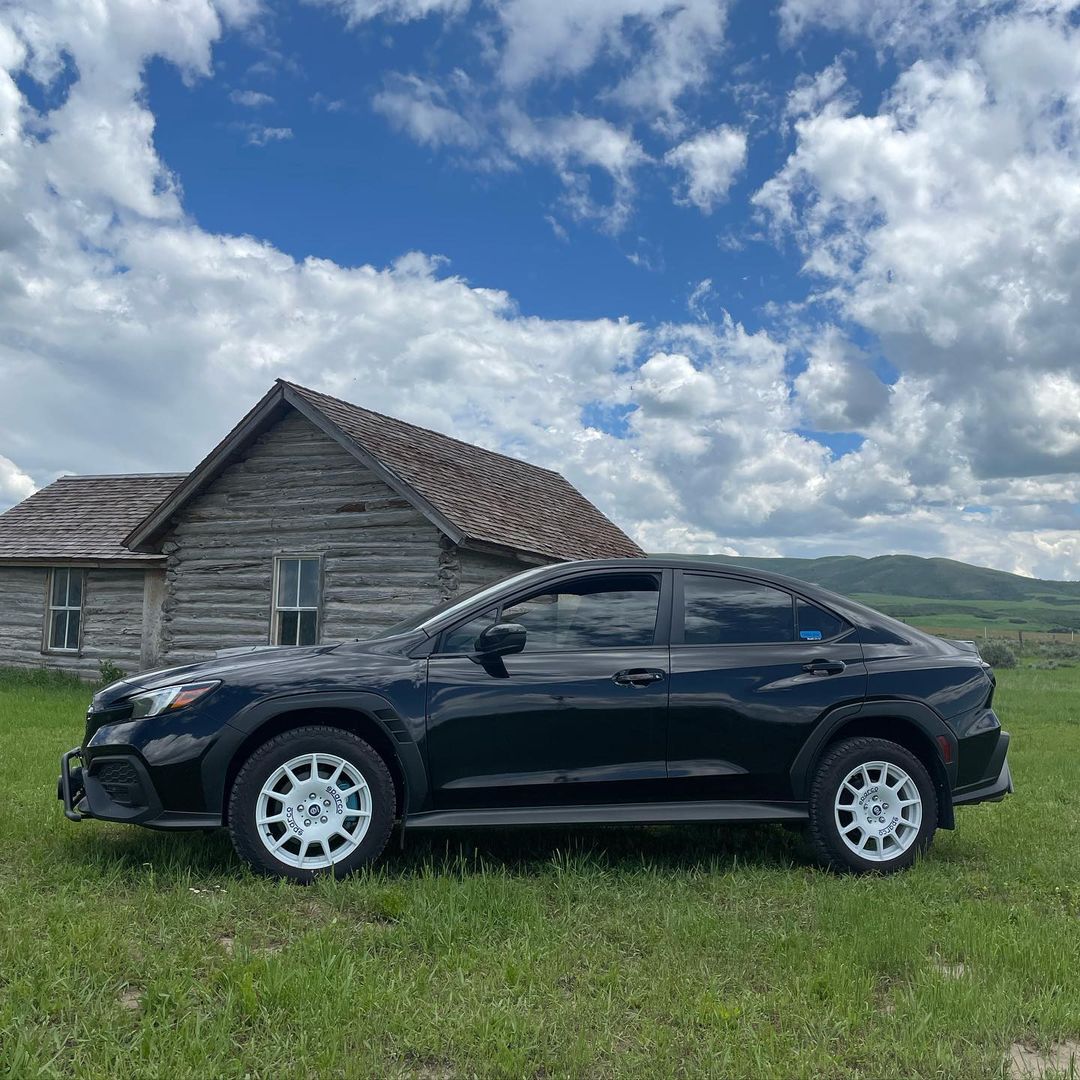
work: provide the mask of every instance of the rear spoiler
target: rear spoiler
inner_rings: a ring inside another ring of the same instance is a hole
[[[949,644],[963,652],[977,656],[981,655],[975,641],[969,640],[943,639]]]

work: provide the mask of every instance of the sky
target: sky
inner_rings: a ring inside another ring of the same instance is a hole
[[[0,510],[63,474],[190,469],[279,376],[561,471],[648,550],[770,555],[915,553],[956,558],[1041,577],[1080,578],[1080,0],[451,0],[7,0],[0,12]]]

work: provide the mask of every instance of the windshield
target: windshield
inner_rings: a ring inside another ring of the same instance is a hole
[[[437,619],[450,621],[457,612],[478,603],[482,606],[483,600],[487,595],[494,596],[503,591],[510,582],[526,581],[551,567],[540,566],[509,576],[491,584],[480,586],[422,611],[405,619],[385,630],[379,632],[378,637],[391,636],[407,633],[417,629],[427,630],[428,624]]]

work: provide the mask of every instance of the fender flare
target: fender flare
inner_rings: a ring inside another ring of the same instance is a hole
[[[208,806],[223,806],[226,779],[236,754],[249,737],[271,721],[291,712],[300,713],[316,709],[339,709],[361,714],[382,732],[392,749],[404,781],[403,816],[423,807],[428,797],[429,783],[423,756],[408,727],[388,699],[371,692],[316,692],[286,694],[260,700],[250,705],[235,716],[222,728],[219,738],[203,760],[202,775]]]
[[[952,828],[954,823],[952,791],[955,784],[958,743],[955,734],[935,711],[922,702],[903,699],[880,699],[840,707],[829,713],[817,724],[793,762],[790,771],[791,788],[795,799],[808,800],[812,771],[824,748],[840,729],[852,720],[899,719],[909,721],[925,735],[932,748],[938,748],[940,738],[945,738],[950,748],[950,763],[946,764],[939,753],[932,754],[930,772],[937,788],[939,807],[939,823],[944,828]]]

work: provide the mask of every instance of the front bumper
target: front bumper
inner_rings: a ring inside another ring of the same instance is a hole
[[[82,748],[75,747],[61,756],[57,792],[58,799],[63,803],[65,816],[70,820],[77,821],[92,818],[164,829],[194,829],[218,827],[223,823],[220,815],[203,813],[184,813],[164,810],[160,799],[144,763],[135,755],[94,755],[89,764],[85,763]],[[81,765],[72,765],[77,759]]]

